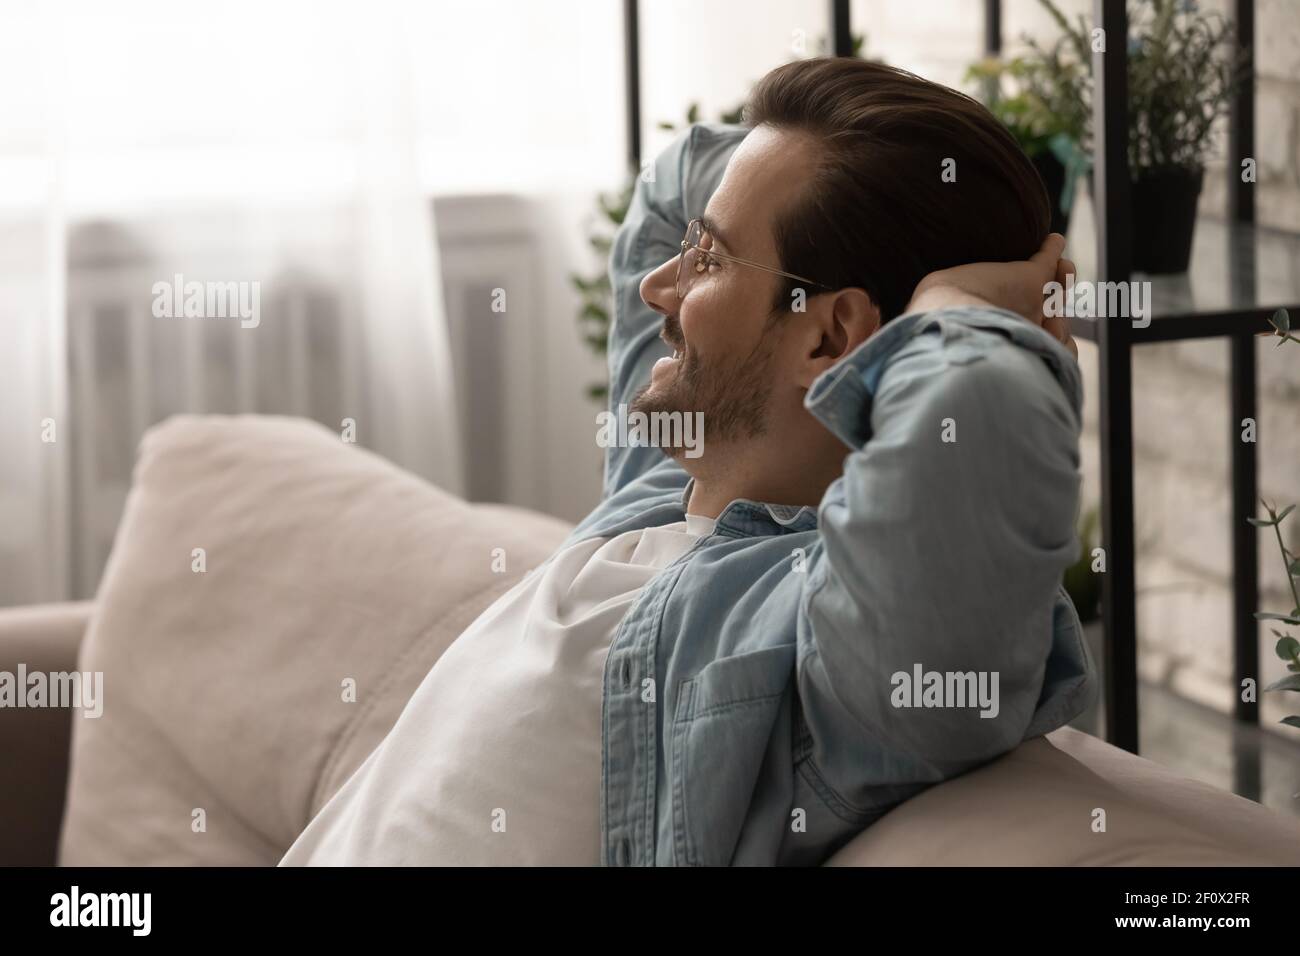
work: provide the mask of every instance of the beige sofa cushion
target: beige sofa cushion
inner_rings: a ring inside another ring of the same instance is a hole
[[[81,652],[80,669],[104,671],[104,716],[76,721],[60,861],[72,865],[195,864],[273,864],[392,725],[413,690],[448,644],[489,604],[550,553],[569,531],[565,523],[516,509],[467,505],[311,422],[267,417],[181,417],[152,429],[143,440],[132,488]],[[205,549],[206,571],[193,571],[195,548]],[[355,681],[355,703],[343,700],[346,680]],[[506,573],[493,573],[494,556],[504,557]]]
[[[893,810],[835,854],[827,865],[1122,865],[1145,866],[1192,865],[1300,865],[1300,821],[1240,797],[1190,779],[1071,728],[1065,726],[1043,737],[1034,738],[992,764],[924,792]],[[1105,832],[1093,831],[1094,809],[1105,810]]]

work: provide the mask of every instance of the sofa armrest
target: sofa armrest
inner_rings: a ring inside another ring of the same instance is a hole
[[[0,788],[0,865],[55,865],[57,849],[67,781],[72,712],[61,708],[20,708],[0,706],[0,766],[5,768],[7,785]],[[28,673],[76,671],[79,647],[93,608],[92,601],[7,608],[0,608],[0,671],[16,676],[21,663]]]
[[[828,861],[831,865],[918,866],[1295,866],[1300,863],[1300,820],[1180,774],[1065,725],[1046,735],[1025,741],[1012,751],[978,769],[936,785],[896,807],[845,845]]]

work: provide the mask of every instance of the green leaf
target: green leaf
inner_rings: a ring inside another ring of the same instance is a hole
[[[1295,509],[1296,505],[1293,503],[1287,507],[1276,516],[1276,523],[1280,524],[1283,519]]]
[[[1280,690],[1285,690],[1300,691],[1300,674],[1294,674],[1279,679],[1271,683],[1262,689],[1266,692]]]
[[[1275,652],[1280,659],[1287,660],[1293,660],[1300,651],[1300,643],[1295,638],[1285,635],[1279,635],[1280,639],[1275,646]],[[1280,634],[1275,629],[1273,634]]]
[[[635,177],[632,177],[622,192],[610,195],[602,194],[597,196],[598,205],[602,212],[613,225],[621,225],[626,216],[629,207],[635,184]]]
[[[1276,330],[1281,334],[1287,334],[1290,330],[1289,312],[1284,308],[1279,308],[1269,320]]]
[[[1288,571],[1291,576],[1300,576],[1300,558],[1293,560],[1288,567]]]
[[[1248,518],[1247,522],[1256,527],[1271,527],[1278,522],[1274,519],[1268,519]]]
[[[1254,617],[1258,620],[1278,620],[1291,625],[1300,625],[1300,617],[1270,612],[1255,612]]]
[[[669,121],[664,121],[662,120],[657,123],[657,127],[659,130],[672,132],[676,130],[676,124]]]
[[[602,293],[608,286],[609,280],[606,272],[588,279],[576,274],[570,276],[571,282],[578,291],[585,293]]]
[[[1284,717],[1279,723],[1295,727],[1300,728],[1300,716],[1293,716]]]

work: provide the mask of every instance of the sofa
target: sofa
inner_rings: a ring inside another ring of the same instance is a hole
[[[11,865],[272,865],[392,726],[410,694],[441,653],[483,609],[547,556],[570,530],[563,521],[512,507],[465,503],[314,423],[275,417],[182,416],[152,428],[141,443],[131,490],[98,593],[92,602],[0,609],[0,671],[103,672],[103,714],[51,708],[0,709],[0,763],[8,779],[0,791],[0,863]],[[1300,822],[1129,754],[1072,727],[1063,727],[901,804],[832,855],[826,865],[1294,865],[1300,863]]]

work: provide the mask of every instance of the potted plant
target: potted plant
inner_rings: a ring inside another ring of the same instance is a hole
[[[1133,269],[1153,274],[1185,272],[1190,259],[1197,204],[1203,181],[1205,159],[1215,145],[1211,132],[1216,121],[1226,113],[1231,98],[1245,74],[1245,54],[1233,45],[1233,24],[1220,14],[1201,10],[1196,0],[1144,0],[1130,6],[1130,34],[1126,39],[1128,55],[1128,147],[1134,232]],[[1091,25],[1082,14],[1072,24],[1052,0],[1039,0],[1069,37],[1075,64],[1090,63],[1092,48]],[[1085,104],[1091,101],[1092,80],[1088,76],[1080,86]]]
[[[1088,68],[1071,57],[1064,35],[1049,47],[1041,47],[1026,36],[1029,53],[1008,59],[988,58],[970,65],[966,75],[967,83],[978,82],[989,110],[1008,128],[1043,179],[1051,206],[1051,231],[1066,234],[1076,180],[1090,165],[1082,146],[1087,128],[1086,108],[1078,92]]]

